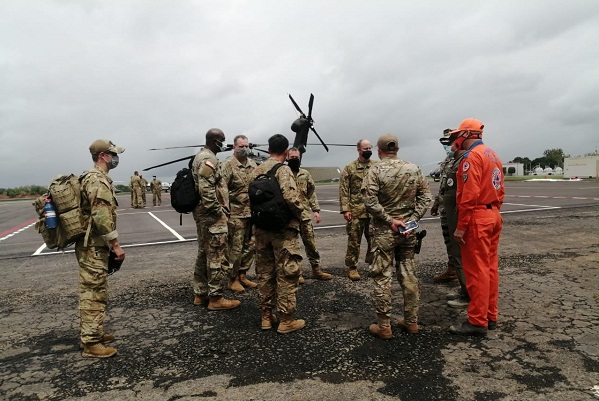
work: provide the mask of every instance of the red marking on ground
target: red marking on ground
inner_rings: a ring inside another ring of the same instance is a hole
[[[0,238],[19,230],[20,229],[27,226],[36,221],[37,221],[37,219],[33,219],[31,220],[26,222],[20,225],[4,231],[2,232],[0,232]]]

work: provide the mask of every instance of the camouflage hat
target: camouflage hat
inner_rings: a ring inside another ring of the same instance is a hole
[[[123,153],[126,149],[122,147],[118,147],[113,143],[109,140],[102,139],[98,139],[91,144],[89,148],[91,154],[98,154],[104,152],[108,152],[118,154]]]
[[[398,138],[391,134],[387,133],[380,136],[377,142],[377,147],[383,151],[397,151],[399,148]]]

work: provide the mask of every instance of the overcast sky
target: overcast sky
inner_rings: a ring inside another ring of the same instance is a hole
[[[118,167],[110,173],[114,180],[128,182],[133,171],[192,154],[199,149],[152,151],[148,148],[201,144],[209,127],[223,128],[229,142],[241,132],[257,143],[265,143],[270,135],[281,132],[293,140],[290,125],[298,115],[286,95],[290,92],[306,112],[310,92],[315,95],[313,115],[317,131],[327,143],[354,143],[361,138],[375,140],[386,131],[399,136],[401,158],[420,164],[426,174],[445,155],[438,141],[443,129],[457,127],[462,119],[474,116],[485,123],[484,141],[506,162],[517,156],[540,157],[545,149],[562,148],[566,154],[579,155],[595,151],[599,145],[599,0],[390,1],[166,1],[2,0],[0,8],[0,187],[47,184],[57,173],[79,173],[93,166],[87,147],[97,138],[105,138],[127,148]],[[354,148],[332,147],[328,154],[319,146],[310,146],[303,160],[306,166],[343,166],[356,157]],[[145,173],[170,182],[184,162]]]

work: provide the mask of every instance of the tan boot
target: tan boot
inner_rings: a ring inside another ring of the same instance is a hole
[[[321,280],[328,280],[332,279],[332,275],[328,273],[323,272],[319,267],[316,267],[312,269],[313,278]]]
[[[117,349],[112,347],[107,347],[101,343],[97,343],[93,344],[84,344],[82,355],[83,357],[100,358],[106,358],[111,357],[117,353]]]
[[[301,319],[293,319],[293,315],[289,314],[285,314],[281,313],[281,320],[277,330],[277,332],[281,334],[285,334],[302,329],[305,325],[305,321]]]
[[[433,281],[437,283],[446,282],[457,280],[457,275],[454,267],[448,266],[446,270],[443,272],[434,276]]]
[[[238,277],[233,280],[230,280],[228,285],[229,289],[230,289],[235,292],[242,292],[245,290],[241,283],[239,279],[239,277]]]
[[[264,330],[270,330],[274,324],[276,324],[278,320],[277,317],[273,314],[271,309],[264,309],[262,310],[261,321],[261,329]]]
[[[198,295],[197,294],[194,298],[193,304],[196,305],[207,305],[209,302],[209,297],[205,295],[204,296]]]
[[[304,284],[305,280],[301,274],[298,279],[298,284]]]
[[[226,299],[222,296],[210,296],[209,304],[208,305],[208,309],[213,311],[222,310],[232,309],[237,307],[241,304],[239,300],[230,300]]]
[[[401,329],[402,329],[409,334],[417,334],[419,331],[419,327],[417,323],[406,323],[404,319],[399,319],[397,322]]]
[[[369,328],[370,332],[374,335],[379,337],[379,338],[387,340],[393,337],[391,328],[390,323],[390,318],[385,316],[381,314],[377,314],[377,318],[378,324],[371,324]]]
[[[245,273],[240,273],[239,278],[240,283],[245,287],[253,288],[257,287],[257,283],[250,281],[247,277]]]
[[[110,334],[104,333],[99,342],[104,344],[109,343],[115,340],[115,336],[112,334]],[[80,349],[83,349],[84,347],[84,346],[83,342],[80,342]]]
[[[360,276],[358,272],[357,268],[350,268],[348,271],[348,277],[353,281],[359,281],[361,277]]]

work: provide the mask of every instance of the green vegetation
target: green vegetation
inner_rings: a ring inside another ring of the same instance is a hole
[[[47,187],[36,185],[28,185],[30,186],[25,186],[13,188],[0,188],[0,197],[17,198],[21,197],[25,197],[34,195],[38,196],[43,194],[47,192]]]
[[[532,160],[527,157],[516,157],[510,162],[517,163],[523,163],[526,171],[529,171],[533,169],[537,166],[539,166],[542,168],[550,167],[554,169],[557,167],[563,168],[564,158],[568,156],[564,152],[561,148],[557,148],[553,149],[548,149],[543,152],[543,156]]]

